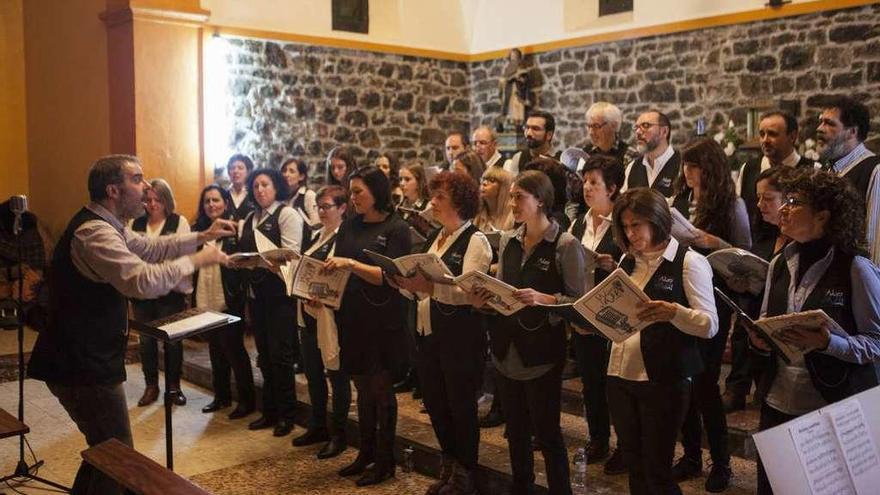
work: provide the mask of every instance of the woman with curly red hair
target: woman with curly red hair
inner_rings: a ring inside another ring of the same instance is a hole
[[[408,278],[395,277],[395,282],[403,289],[417,295],[417,330],[421,340],[418,368],[425,405],[442,451],[443,459],[440,481],[429,489],[428,494],[437,494],[446,485],[452,493],[476,494],[475,482],[479,439],[477,397],[480,385],[485,345],[485,333],[482,329],[481,315],[471,310],[469,295],[457,286],[433,283],[420,273]],[[435,217],[442,226],[426,243],[426,252],[437,254],[455,276],[475,270],[487,272],[492,261],[492,250],[487,238],[471,223],[478,210],[479,198],[477,184],[469,175],[444,171],[435,176],[430,183],[431,203]]]

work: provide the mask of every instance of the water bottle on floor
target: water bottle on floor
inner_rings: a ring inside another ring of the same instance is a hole
[[[571,475],[571,485],[573,495],[582,495],[586,494],[587,466],[586,456],[584,448],[578,448],[573,455],[573,467]]]
[[[409,473],[413,472],[414,468],[414,461],[413,456],[414,450],[412,446],[409,445],[404,448],[402,452],[403,456],[402,463],[402,471],[405,473]]]

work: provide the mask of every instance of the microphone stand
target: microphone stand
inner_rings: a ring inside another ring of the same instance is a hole
[[[18,421],[24,424],[24,387],[25,373],[24,350],[24,312],[23,289],[24,279],[23,272],[22,224],[22,212],[15,212],[16,217],[13,230],[17,243],[18,265],[18,299],[16,304],[18,324],[17,332],[18,342],[18,382],[19,388]],[[68,487],[41,477],[36,474],[45,461],[34,458],[36,462],[30,466],[25,459],[25,433],[21,432],[19,436],[19,460],[13,473],[0,478],[0,483],[9,483],[9,481],[18,481],[22,483],[34,481],[56,488],[66,493],[70,491]]]

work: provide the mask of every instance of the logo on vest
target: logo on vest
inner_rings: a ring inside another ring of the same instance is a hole
[[[668,177],[664,177],[660,179],[659,183],[660,187],[662,187],[667,188],[671,186],[672,180],[672,179]]]
[[[672,292],[674,285],[674,277],[666,275],[662,275],[658,277],[655,283],[655,287],[659,290],[662,290],[668,292]]]
[[[545,272],[549,270],[551,261],[549,259],[545,258],[540,258],[536,260],[535,264],[537,269]]]
[[[460,253],[453,253],[452,255],[451,253],[449,260],[449,264],[453,264],[458,265],[462,264],[463,260],[463,255]]]
[[[377,236],[375,240],[375,244],[381,248],[385,248],[387,245],[387,236],[383,234],[378,236]]]
[[[831,289],[827,289],[824,298],[824,305],[834,307],[843,307],[845,304],[845,294],[843,290],[830,288]]]

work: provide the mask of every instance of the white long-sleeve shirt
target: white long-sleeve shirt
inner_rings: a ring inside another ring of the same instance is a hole
[[[718,320],[712,282],[712,269],[706,258],[690,249],[685,256],[683,264],[683,287],[689,308],[676,304],[676,313],[670,323],[684,333],[701,338],[710,339],[718,332]],[[634,381],[649,381],[641,349],[641,333],[637,333],[624,341],[612,344],[607,375]],[[631,278],[638,287],[644,288],[662,262],[674,260],[679,244],[673,237],[664,251],[635,257],[635,264]]]

